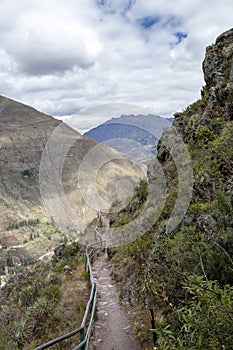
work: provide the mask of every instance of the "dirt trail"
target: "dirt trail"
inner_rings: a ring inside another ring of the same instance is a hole
[[[110,275],[110,267],[106,255],[102,255],[94,262],[93,269],[93,274],[97,285],[98,291],[97,314],[98,319],[94,324],[93,334],[91,338],[90,345],[90,350],[140,350],[141,348],[133,336],[129,321],[123,307],[119,306],[116,286]]]

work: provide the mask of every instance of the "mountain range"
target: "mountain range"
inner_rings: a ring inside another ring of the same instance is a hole
[[[147,115],[139,114],[137,115],[122,115],[119,117],[115,117],[109,120],[86,132],[84,135],[89,137],[99,142],[106,144],[120,152],[124,153],[142,163],[148,164],[155,157],[158,140],[161,136],[164,129],[169,127],[173,122],[173,118],[162,118],[159,116],[151,114]]]
[[[112,200],[118,200],[119,190],[116,186],[119,180],[125,179],[134,187],[139,179],[144,176],[143,170],[132,162],[128,161],[123,155],[110,148],[82,135],[62,122],[40,112],[31,107],[0,95],[0,227],[0,245],[9,246],[21,245],[33,235],[28,227],[28,223],[45,222],[51,222],[61,229],[74,239],[81,239],[80,235],[87,225],[96,215],[97,210],[102,206],[107,207],[111,205]],[[35,240],[34,244],[38,249],[32,249],[38,257],[46,253],[48,246],[44,245],[40,251],[40,245]],[[32,242],[23,245],[30,251]],[[125,192],[122,181],[120,193]],[[23,231],[28,232],[24,236]],[[27,252],[21,255],[27,256]]]

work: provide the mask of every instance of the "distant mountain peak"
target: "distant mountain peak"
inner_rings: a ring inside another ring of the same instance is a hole
[[[156,153],[157,141],[161,136],[164,129],[168,128],[172,122],[174,118],[163,118],[157,115],[150,114],[146,115],[140,114],[135,115],[131,114],[129,115],[122,115],[119,117],[114,117],[108,120],[83,134],[101,143],[103,143],[121,152],[126,154],[130,157],[135,159],[141,163],[148,164]]]

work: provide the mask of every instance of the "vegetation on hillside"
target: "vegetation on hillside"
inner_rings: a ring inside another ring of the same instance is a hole
[[[142,341],[147,338],[153,339],[157,350],[186,349],[230,349],[233,342],[232,330],[233,322],[233,237],[232,233],[233,221],[232,215],[233,209],[232,187],[233,183],[233,122],[229,115],[224,114],[224,105],[217,104],[212,112],[211,117],[203,122],[202,117],[208,103],[204,89],[202,99],[189,106],[184,112],[175,114],[175,125],[182,136],[190,153],[194,174],[194,184],[192,200],[188,210],[182,222],[175,232],[166,233],[166,225],[176,200],[177,176],[176,167],[167,149],[160,159],[167,180],[167,200],[162,214],[158,222],[142,237],[131,244],[116,250],[113,260],[115,266],[114,275],[120,284],[121,296],[137,308],[141,326],[136,329]],[[128,207],[112,218],[113,226],[117,227],[127,223],[135,217],[142,206],[140,193],[145,191],[145,184],[141,183]],[[132,299],[130,288],[135,290],[136,296]],[[128,278],[131,282],[126,289],[126,282]]]
[[[5,275],[7,266],[7,274],[21,272],[25,265],[26,266],[35,263],[40,257],[53,251],[56,246],[61,243],[67,243],[69,239],[66,233],[58,228],[50,221],[42,221],[38,218],[30,218],[18,221],[10,221],[6,227],[0,232],[0,274]]]
[[[233,339],[232,331],[233,323],[233,215],[233,121],[232,76],[233,54],[232,48],[233,28],[217,37],[215,44],[207,48],[203,68],[206,85],[201,92],[202,97],[181,113],[176,113],[174,124],[184,141],[191,157],[194,174],[194,182],[192,199],[189,208],[182,221],[175,231],[167,232],[166,226],[177,198],[177,169],[170,153],[162,143],[170,135],[166,132],[158,144],[158,159],[161,163],[166,177],[167,185],[166,203],[159,221],[142,237],[132,244],[119,249],[115,253],[113,260],[115,264],[114,276],[119,282],[122,300],[127,300],[137,308],[140,322],[137,331],[141,339],[149,337],[148,328],[156,350],[193,349],[232,349]],[[114,219],[114,226],[121,224],[121,212]],[[128,214],[124,211],[124,220],[133,218],[130,208]],[[131,205],[135,216],[140,208]]]
[[[11,350],[20,349],[29,350],[50,340],[73,330],[80,326],[89,294],[84,268],[83,253],[80,245],[76,243],[66,245],[64,244],[58,247],[52,260],[48,261],[43,261],[32,266],[26,268],[20,273],[13,275],[5,286],[1,291],[0,298],[0,348],[3,350]],[[52,348],[56,349],[72,348],[79,343],[79,335],[78,335]]]

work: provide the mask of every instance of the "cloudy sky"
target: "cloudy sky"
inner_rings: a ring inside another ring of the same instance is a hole
[[[90,128],[101,121],[101,117],[91,117],[91,113],[79,112],[90,108],[96,111],[94,106],[116,104],[120,106],[134,105],[152,109],[155,113],[164,116],[170,116],[176,111],[181,110],[200,96],[200,87],[204,84],[201,65],[203,60],[206,46],[213,43],[218,35],[233,26],[233,0],[227,0],[76,0],[0,0],[0,94],[30,105],[45,113],[60,117],[65,117],[80,113],[80,129]]]

